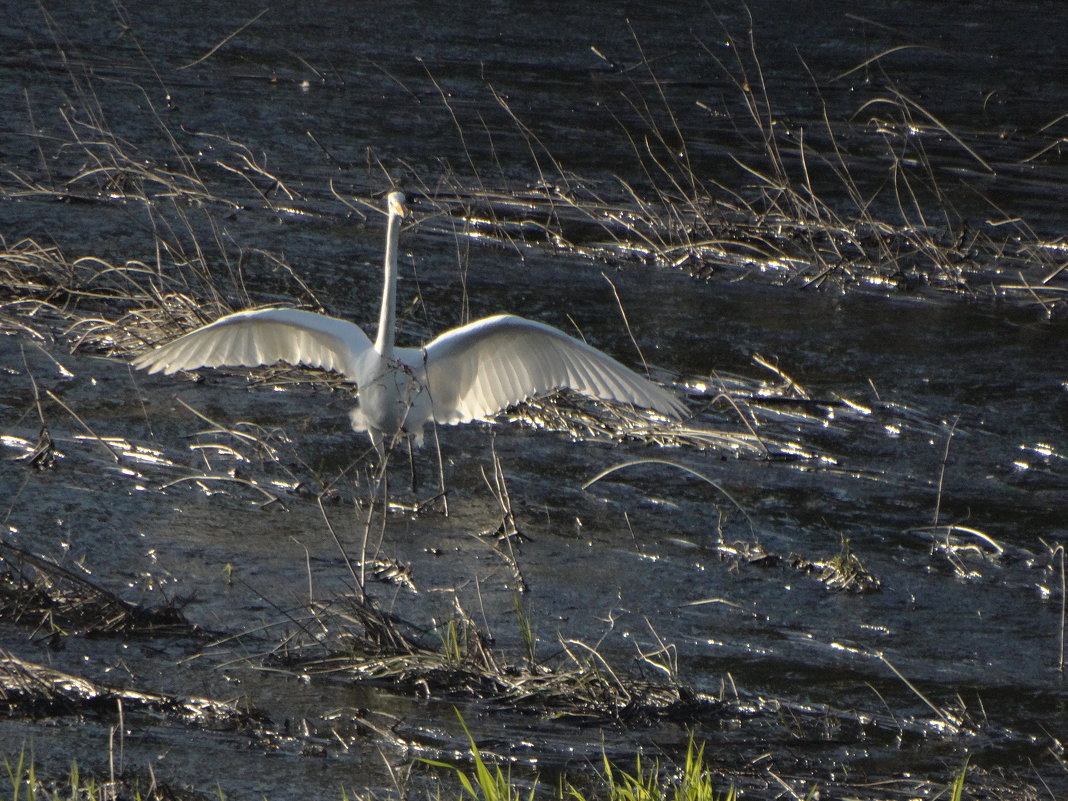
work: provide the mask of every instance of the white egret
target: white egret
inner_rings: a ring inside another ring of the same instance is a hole
[[[400,437],[412,438],[420,445],[425,423],[456,424],[493,415],[514,404],[552,390],[566,388],[595,398],[649,408],[669,417],[679,417],[685,408],[677,397],[598,350],[550,326],[513,315],[496,315],[447,331],[422,348],[395,348],[395,305],[399,234],[405,211],[403,193],[389,194],[384,285],[376,340],[373,344],[361,328],[350,322],[307,311],[284,308],[254,310],[230,314],[133,359],[134,367],[167,374],[204,367],[237,366],[253,367],[283,362],[338,372],[357,385],[359,406],[349,413],[354,430],[367,432],[380,457]]]

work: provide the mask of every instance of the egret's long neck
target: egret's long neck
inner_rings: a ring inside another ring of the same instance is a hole
[[[384,270],[385,274],[381,308],[375,348],[381,356],[388,358],[392,356],[395,336],[396,316],[395,310],[398,261],[399,238],[402,215],[397,213],[391,208],[388,220]]]

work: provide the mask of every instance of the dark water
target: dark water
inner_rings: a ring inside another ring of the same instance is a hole
[[[499,524],[497,506],[481,475],[500,457],[525,543],[518,555],[541,648],[552,653],[561,639],[596,643],[609,661],[641,671],[638,654],[668,642],[687,685],[765,710],[696,727],[727,777],[757,794],[781,773],[800,788],[911,776],[943,783],[969,757],[975,780],[1068,793],[1060,756],[1066,698],[1059,663],[1068,411],[1063,354],[1067,323],[1033,305],[970,301],[964,297],[806,290],[768,278],[705,281],[622,258],[609,274],[647,360],[687,387],[696,412],[731,375],[754,389],[778,379],[752,359],[758,353],[805,387],[813,402],[753,405],[761,434],[805,456],[799,459],[724,458],[719,451],[580,441],[515,425],[471,426],[442,432],[451,516],[393,514],[379,533],[383,555],[411,563],[419,595],[382,586],[381,602],[420,622],[448,617],[455,597],[507,648],[516,647],[512,571],[477,533]],[[154,262],[152,218],[174,225],[173,240],[246,249],[245,284],[225,279],[232,304],[308,298],[285,271],[265,269],[254,248],[283,254],[327,309],[370,323],[378,300],[381,217],[350,210],[333,195],[367,197],[399,182],[411,195],[416,224],[405,232],[401,299],[423,298],[401,327],[411,341],[470,316],[507,310],[569,328],[629,362],[634,353],[600,264],[575,254],[466,237],[462,208],[479,215],[479,192],[516,192],[559,180],[551,161],[596,187],[644,184],[633,150],[651,121],[683,131],[693,169],[712,182],[743,180],[730,155],[746,158],[734,129],[742,98],[714,59],[730,60],[727,32],[744,44],[749,16],[740,5],[586,4],[566,12],[507,2],[476,6],[393,2],[272,8],[198,64],[193,63],[262,10],[246,3],[185,5],[182,11],[90,5],[73,10],[22,4],[3,31],[0,231],[9,247],[24,237],[60,245],[68,256]],[[219,422],[253,421],[277,433],[283,462],[332,476],[366,446],[347,430],[345,396],[303,384],[277,393],[209,375],[204,384],[134,374],[120,361],[72,349],[62,321],[9,304],[2,312],[0,422],[10,456],[38,435],[32,384],[53,390],[94,432],[147,449],[118,461],[58,404],[45,402],[47,423],[63,457],[47,472],[2,462],[3,523],[12,542],[63,561],[134,602],[189,599],[185,614],[209,630],[250,635],[224,644],[67,639],[62,651],[18,627],[0,628],[0,644],[17,655],[113,685],[234,699],[267,711],[284,736],[272,742],[137,720],[124,739],[125,767],[235,798],[336,797],[339,787],[393,789],[386,767],[465,748],[451,706],[319,677],[306,680],[265,669],[263,658],[309,595],[326,600],[348,590],[348,573],[315,502],[279,486],[287,511],[236,485],[163,484],[203,466],[232,467],[224,456],[191,449],[207,426],[174,401],[175,396]],[[1048,238],[1062,235],[1066,169],[1059,148],[1030,163],[1038,142],[1063,137],[1068,85],[1064,6],[1058,3],[761,3],[749,4],[765,82],[785,125],[820,130],[823,110],[843,128],[860,105],[895,88],[916,98],[998,165],[989,173],[949,137],[928,133],[923,142],[958,206],[979,220],[993,212],[960,182],[966,181]],[[685,726],[586,727],[468,704],[463,713],[489,749],[549,769],[686,743]],[[25,191],[27,182],[62,184],[94,166],[83,154],[108,150],[104,129],[144,160],[199,174],[237,207],[190,204],[186,220],[101,191],[89,176],[71,182],[67,200]],[[0,722],[5,751],[27,744],[56,771],[71,761],[106,772],[108,724],[66,719]],[[835,593],[792,561],[833,558],[845,540],[881,583],[877,593]],[[745,513],[710,485],[662,465],[630,468],[584,491],[583,484],[608,466],[647,456],[671,459],[718,482]],[[745,431],[737,413],[720,403],[696,417],[699,426]],[[327,510],[353,548],[363,515],[340,503]],[[966,709],[971,725],[945,733],[920,694],[942,710]],[[755,563],[725,554],[733,543],[759,544],[778,560]],[[243,154],[284,183],[234,175]],[[358,726],[360,714],[398,732],[401,746]],[[875,66],[839,77],[872,56],[903,44]],[[240,470],[269,477],[272,464],[254,459]],[[861,181],[882,168],[856,156]],[[447,217],[439,199],[467,189]],[[225,276],[236,266],[208,256]],[[190,294],[211,301],[191,276]],[[894,722],[865,729],[867,716]],[[16,319],[46,335],[37,342]]]

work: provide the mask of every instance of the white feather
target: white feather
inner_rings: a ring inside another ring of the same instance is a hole
[[[291,309],[266,309],[233,313],[136,358],[132,365],[155,374],[222,366],[256,366],[285,362],[339,372],[358,386],[361,406],[350,414],[355,430],[367,431],[380,454],[396,436],[411,436],[419,444],[427,421],[452,424],[490,416],[514,404],[549,391],[566,388],[599,399],[649,408],[669,417],[679,417],[685,409],[679,398],[598,350],[550,326],[512,315],[497,315],[445,332],[422,349],[394,347],[397,262],[400,222],[404,215],[404,196],[397,191],[389,196],[384,287],[377,340],[374,344],[356,324],[315,313]]]

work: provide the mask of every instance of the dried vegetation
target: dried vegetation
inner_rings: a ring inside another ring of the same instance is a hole
[[[73,635],[135,637],[172,636],[206,636],[198,628],[185,619],[178,604],[172,603],[162,608],[146,608],[127,602],[87,578],[44,557],[0,540],[0,620],[34,628],[36,636],[56,638]]]

